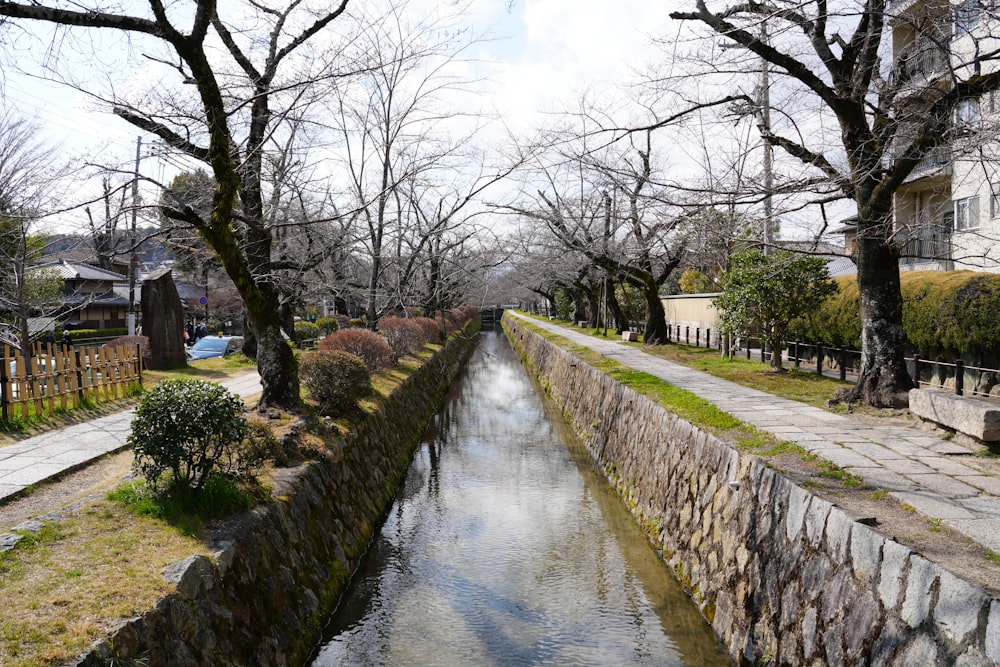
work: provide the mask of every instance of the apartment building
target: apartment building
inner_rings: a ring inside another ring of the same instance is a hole
[[[965,269],[1000,272],[1000,141],[1000,95],[990,95],[988,99],[965,99],[954,112],[954,129],[945,144],[936,148],[922,160],[895,195],[894,222],[902,248],[901,268],[905,270],[942,270]],[[898,87],[900,96],[925,96],[949,90],[956,78],[1000,68],[1000,64],[988,56],[1000,43],[992,34],[1000,34],[1000,21],[982,0],[965,0],[958,6],[943,0],[905,0],[889,4],[892,54],[897,67],[890,82]]]

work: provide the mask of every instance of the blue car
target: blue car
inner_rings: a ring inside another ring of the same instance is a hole
[[[239,336],[210,337],[201,338],[191,347],[187,349],[187,358],[191,361],[226,356],[237,353],[241,350],[243,342],[243,337]]]

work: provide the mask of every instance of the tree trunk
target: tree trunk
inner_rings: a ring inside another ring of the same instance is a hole
[[[858,237],[857,252],[858,278],[862,324],[862,350],[860,374],[856,386],[837,396],[839,402],[861,402],[874,407],[900,408],[908,405],[907,391],[913,386],[904,361],[905,335],[902,322],[902,301],[897,252],[886,240],[868,237],[863,232]]]
[[[574,324],[586,317],[586,309],[580,289],[577,288],[567,289],[572,298],[574,306],[574,311],[573,318]]]
[[[609,312],[615,321],[616,329],[616,333],[620,335],[624,331],[627,326],[627,322],[617,298],[614,281],[608,278],[605,283],[606,296]]]
[[[783,336],[777,335],[770,335],[767,340],[767,344],[770,349],[770,368],[775,371],[779,371],[783,368],[782,364]]]
[[[644,334],[644,344],[653,345],[670,344],[669,333],[665,318],[665,310],[659,296],[658,286],[653,281],[643,285],[643,292],[647,308],[647,316]]]
[[[274,317],[273,321],[253,326],[257,339],[257,365],[263,388],[258,408],[277,406],[295,410],[300,405],[299,386],[296,361],[292,349],[282,336],[279,322]]]
[[[589,305],[589,315],[588,319],[590,328],[595,329],[600,326],[600,293],[598,288],[593,283],[587,288],[586,293]]]

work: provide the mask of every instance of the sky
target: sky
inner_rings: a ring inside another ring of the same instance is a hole
[[[469,0],[468,18],[476,30],[487,31],[495,38],[477,44],[474,60],[488,79],[483,106],[498,109],[504,121],[515,130],[530,135],[531,129],[551,120],[553,113],[570,108],[583,90],[603,96],[616,85],[635,79],[649,63],[665,58],[662,52],[650,44],[653,37],[669,37],[678,31],[667,15],[676,4],[646,0],[620,0],[614,3],[582,3],[577,0]],[[135,158],[137,136],[143,135],[141,173],[165,183],[180,170],[199,166],[193,161],[165,155],[150,135],[142,133],[70,88],[21,75],[1,61],[3,104],[35,119],[49,138],[68,159],[118,165],[129,170]],[[28,47],[5,54],[4,58],[16,57],[24,67],[31,69],[54,52],[51,39],[36,27],[37,38],[18,42]],[[114,33],[102,36],[98,45],[102,60],[115,62],[114,50],[137,45],[127,44]],[[81,210],[58,216],[58,227],[83,231],[86,219]],[[94,191],[94,179],[68,187],[66,200],[75,201]],[[155,75],[150,71],[125,73],[125,85],[139,86]],[[85,58],[73,64],[77,74],[88,70]],[[409,0],[416,3],[437,3],[441,0]]]

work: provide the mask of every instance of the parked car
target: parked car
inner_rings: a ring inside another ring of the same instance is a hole
[[[197,360],[226,356],[237,353],[242,349],[243,341],[243,337],[239,336],[231,336],[213,337],[209,336],[198,340],[195,344],[186,350],[188,360],[192,361]]]

